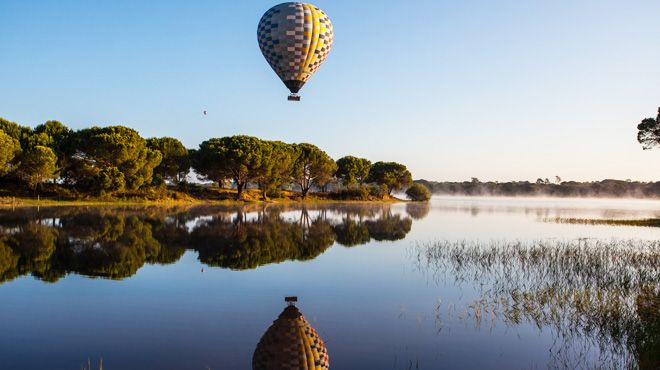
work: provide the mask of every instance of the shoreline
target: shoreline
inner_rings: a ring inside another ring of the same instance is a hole
[[[411,201],[402,199],[395,198],[380,200],[338,200],[313,198],[302,200],[298,200],[282,198],[278,198],[266,201],[260,200],[210,200],[206,199],[184,200],[106,200],[99,199],[95,200],[59,200],[47,198],[43,198],[38,200],[33,198],[0,198],[0,208],[32,207],[39,206],[139,206],[232,206],[255,205],[279,205],[308,204],[384,204],[407,203],[416,203]]]

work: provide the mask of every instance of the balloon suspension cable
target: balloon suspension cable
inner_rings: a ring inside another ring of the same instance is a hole
[[[301,97],[297,94],[293,93],[288,96],[288,101],[300,101],[301,99]]]

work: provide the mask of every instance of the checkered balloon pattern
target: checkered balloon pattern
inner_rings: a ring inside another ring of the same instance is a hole
[[[324,343],[313,328],[295,306],[288,306],[268,329],[259,342],[253,356],[252,370],[329,370],[329,356]]]
[[[296,93],[309,79],[326,59],[333,42],[333,27],[328,17],[323,11],[311,4],[290,2],[277,5],[267,11],[260,20],[257,33],[259,46],[266,60],[292,93]]]

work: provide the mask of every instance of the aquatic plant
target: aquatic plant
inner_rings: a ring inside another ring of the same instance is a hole
[[[558,339],[552,350],[552,362],[549,366],[577,368],[580,361],[589,362],[586,356],[597,348],[598,355],[597,366],[605,368],[651,368],[660,362],[660,241],[575,239],[577,240],[557,240],[480,242],[476,241],[439,241],[415,246],[416,265],[424,271],[432,273],[436,278],[452,276],[458,284],[469,284],[477,288],[481,297],[465,306],[463,318],[473,320],[480,326],[485,320],[502,321],[508,325],[531,323],[540,328],[552,328]],[[438,320],[443,319],[438,308]]]

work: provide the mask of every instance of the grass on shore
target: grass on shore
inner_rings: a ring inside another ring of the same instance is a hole
[[[119,192],[109,195],[102,195],[98,196],[73,194],[60,188],[54,187],[40,196],[10,196],[0,193],[0,207],[33,206],[83,206],[106,205],[202,205],[206,204],[215,205],[235,205],[269,203],[386,203],[403,202],[405,201],[394,197],[387,197],[383,199],[366,199],[342,200],[332,199],[328,193],[311,193],[304,199],[299,192],[287,191],[281,191],[278,197],[269,197],[268,200],[263,200],[261,191],[254,189],[244,189],[240,200],[237,199],[237,191],[233,189],[225,189],[205,187],[197,187],[184,192],[172,187],[151,188],[144,190]]]

